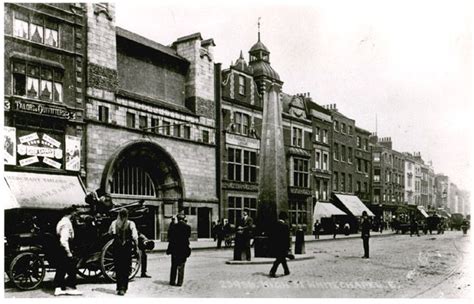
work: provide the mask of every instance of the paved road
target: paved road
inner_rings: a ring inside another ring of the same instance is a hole
[[[308,297],[355,298],[378,297],[465,298],[470,297],[472,276],[467,267],[470,250],[470,236],[464,236],[459,232],[448,232],[443,235],[431,235],[416,237],[405,235],[385,236],[371,239],[371,258],[367,260],[362,259],[362,243],[360,239],[344,239],[331,241],[307,243],[306,253],[315,254],[315,259],[288,263],[292,274],[275,278],[268,278],[269,265],[228,265],[224,263],[232,256],[231,250],[206,250],[194,251],[186,266],[185,282],[183,288],[168,286],[170,258],[162,253],[149,254],[149,272],[153,277],[149,279],[136,278],[130,285],[126,297]],[[101,281],[95,282],[81,281],[80,288],[86,297],[114,297],[115,285]],[[18,292],[6,284],[5,288],[5,297],[52,297],[51,274],[49,274],[41,289],[27,292]]]

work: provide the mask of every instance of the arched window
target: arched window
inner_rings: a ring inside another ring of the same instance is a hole
[[[154,184],[150,174],[141,167],[133,166],[126,166],[118,169],[114,172],[113,179],[111,186],[111,192],[115,194],[131,195],[136,196],[156,197],[156,194]]]

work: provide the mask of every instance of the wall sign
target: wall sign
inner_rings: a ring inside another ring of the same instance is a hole
[[[75,119],[76,117],[75,112],[70,111],[65,107],[58,106],[46,104],[44,104],[37,102],[30,101],[18,99],[13,100],[9,109],[17,111],[38,114],[55,117],[63,119]]]
[[[17,130],[17,154],[18,164],[23,167],[28,166],[52,167],[60,170],[63,166],[63,144],[60,136],[38,132],[34,132],[23,130]]]
[[[258,150],[259,148],[260,150],[260,140],[253,138],[246,137],[234,134],[228,133],[226,133],[226,143],[229,144],[246,147],[249,148]]]
[[[81,138],[77,137],[66,135],[66,143],[65,141],[66,149],[66,170],[77,171],[81,170],[80,169],[80,160],[81,142]]]
[[[12,127],[4,127],[4,164],[7,165],[16,165],[16,128]]]

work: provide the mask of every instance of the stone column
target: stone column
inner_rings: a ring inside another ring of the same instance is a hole
[[[280,86],[275,84],[270,84],[264,89],[263,100],[262,132],[260,146],[259,196],[256,225],[258,236],[268,236],[273,226],[276,222],[278,213],[283,211],[288,213],[287,174],[286,161],[283,137],[282,112],[282,106],[280,98]],[[265,254],[258,254],[259,249],[257,244],[261,242],[263,246],[268,245],[268,240],[261,239],[255,244],[256,256],[265,256]]]

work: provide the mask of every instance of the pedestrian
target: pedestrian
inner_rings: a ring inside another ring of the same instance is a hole
[[[172,216],[171,220],[170,224],[169,224],[167,232],[167,236],[168,240],[170,239],[172,234],[174,225],[176,224],[174,216],[173,218]]]
[[[151,278],[151,276],[147,274],[147,250],[150,250],[154,248],[154,245],[153,241],[149,240],[143,233],[139,233],[138,238],[138,247],[140,251],[141,261],[141,277],[144,278]]]
[[[247,262],[251,260],[251,246],[250,244],[252,236],[253,230],[253,219],[249,216],[247,211],[244,211],[241,223],[241,227],[243,227],[243,233],[244,251],[246,258]]]
[[[290,232],[288,224],[286,222],[288,217],[286,212],[280,212],[279,219],[271,232],[270,239],[271,237],[271,246],[273,246],[273,252],[276,259],[274,262],[269,274],[270,277],[276,277],[276,272],[280,263],[284,270],[284,275],[289,275],[290,273],[287,263],[286,259],[290,248]]]
[[[114,236],[112,247],[116,277],[116,290],[117,294],[123,296],[127,291],[128,287],[129,275],[131,270],[132,254],[133,250],[137,250],[138,238],[138,234],[135,223],[132,221],[128,220],[128,213],[127,209],[123,208],[118,211],[117,219],[112,222],[109,228],[109,233]]]
[[[369,244],[370,232],[371,224],[366,211],[363,211],[362,215],[361,230],[361,237],[363,241],[364,252],[364,256],[362,258],[370,259],[369,258]]]
[[[380,228],[380,233],[383,233],[385,223],[384,222],[383,217],[380,217],[380,225],[379,230]]]
[[[211,227],[211,231],[212,237],[214,241],[214,243],[217,239],[217,234],[216,225],[217,227],[216,221],[212,221]]]
[[[336,239],[336,235],[339,229],[339,222],[338,224],[335,220],[334,223],[333,230],[334,228],[333,235],[333,239]]]
[[[315,234],[315,239],[319,239],[319,235],[321,227],[321,225],[319,221],[320,220],[316,220],[314,224],[313,230],[314,236]]]
[[[184,278],[184,272],[186,260],[190,256],[191,252],[189,238],[191,234],[191,230],[190,226],[186,222],[186,218],[184,214],[178,214],[177,218],[179,223],[174,224],[171,234],[168,239],[169,243],[166,253],[171,256],[170,285],[175,286],[182,286]],[[177,282],[175,281],[177,276]]]
[[[420,236],[419,231],[418,224],[416,220],[417,219],[413,219],[410,226],[410,238],[413,234],[417,234],[415,235]]]
[[[54,283],[55,289],[54,294],[55,296],[64,295],[80,295],[83,293],[76,289],[76,272],[77,274],[76,264],[73,257],[73,253],[71,249],[71,243],[74,238],[74,230],[72,222],[76,214],[74,208],[70,207],[64,209],[62,218],[57,224],[56,229],[56,233],[58,237],[58,244],[55,258],[56,262],[56,271],[54,279]]]
[[[219,220],[215,227],[215,236],[217,240],[217,248],[221,248],[222,241],[223,241],[225,237],[224,234],[224,229],[222,220],[223,219]]]

